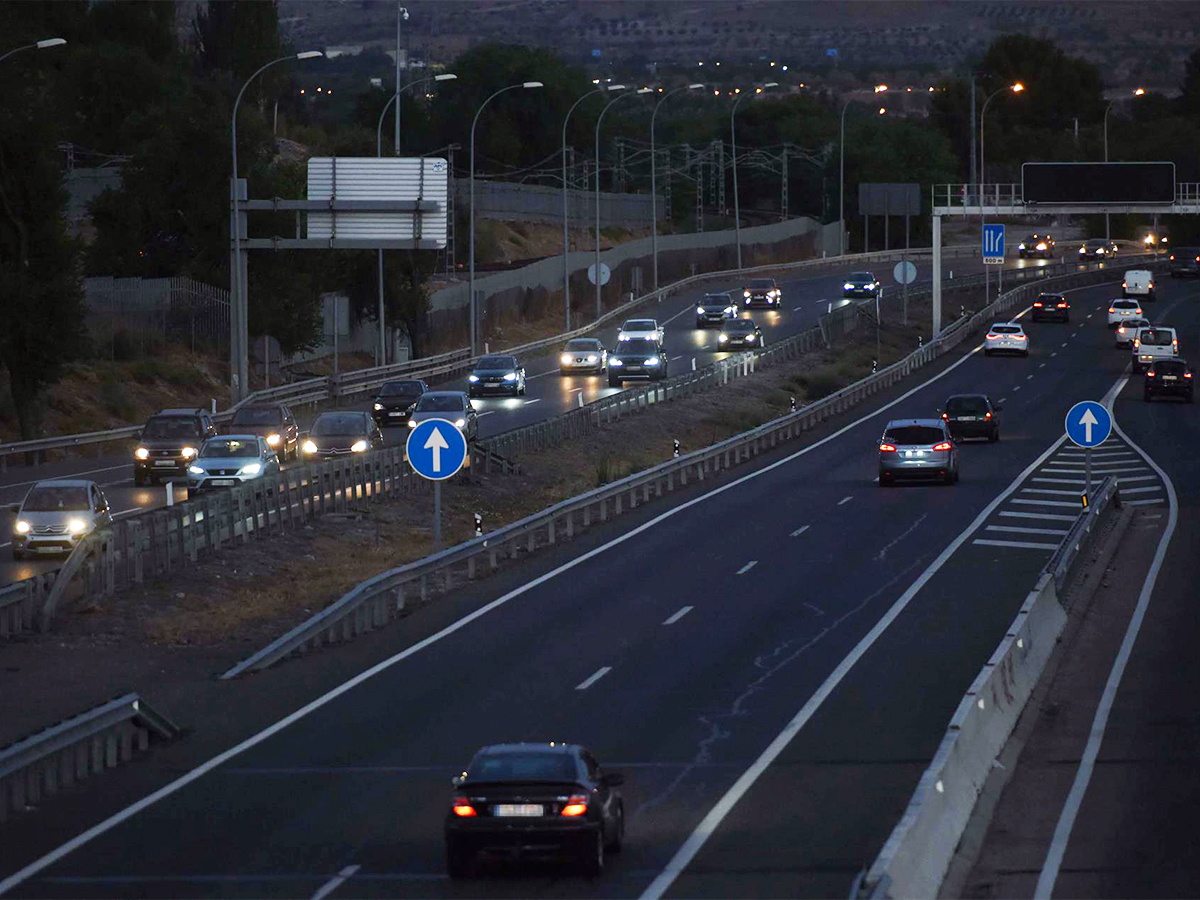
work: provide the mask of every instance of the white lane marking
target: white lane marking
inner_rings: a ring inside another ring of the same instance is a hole
[[[676,623],[691,611],[695,607],[691,606],[684,606],[661,624],[665,625],[671,625]]]
[[[790,537],[796,537],[803,533],[810,528],[808,525],[805,525],[790,533]]]
[[[987,531],[1034,534],[1065,536],[1070,532],[1066,529],[1048,529],[1032,528],[1013,526],[989,525],[984,529]]]
[[[1027,519],[1063,521],[1072,523],[1077,520],[1077,516],[1073,516],[1044,513],[1036,513],[1004,511],[997,514],[999,517],[1003,517]]]
[[[512,590],[433,634],[381,661],[227,750],[213,757],[138,801],[122,809],[0,881],[0,895],[162,799],[177,792],[233,758],[265,741],[311,713],[327,705],[371,678],[456,632],[512,600],[700,503],[705,502],[790,463],[872,420],[943,378],[983,350],[980,344],[946,368],[893,400],[849,423],[828,436],[768,465],[714,488],[709,492],[673,507],[650,520]],[[861,645],[860,656],[912,598],[906,594],[889,613],[886,622],[876,626],[869,643]],[[805,714],[805,722],[854,663],[844,663],[835,681],[829,682],[813,709]],[[1018,481],[1026,477],[1066,440],[1065,435],[1018,477]],[[956,544],[934,562],[939,568]],[[977,523],[999,503],[994,501],[980,516]]]
[[[1001,404],[1007,400],[1007,397],[1003,397],[997,402],[1001,403]]]
[[[1153,475],[1142,475],[1140,476],[1121,476],[1119,479],[1120,484],[1124,485],[1131,482],[1148,481],[1152,481],[1157,479],[1157,476]]]
[[[1094,314],[1093,312],[1093,314],[1089,314],[1085,317],[1088,319],[1092,318]]]
[[[757,565],[757,560],[752,560],[745,565],[737,571],[736,575],[742,575],[746,573],[750,570]]]
[[[1163,498],[1154,498],[1156,499],[1134,500],[1127,501],[1127,504],[1133,506],[1139,506],[1156,505],[1164,502]]]
[[[481,418],[488,415],[494,414],[497,410],[489,410],[482,412],[478,412],[476,417]]]
[[[921,589],[1010,494],[1047,458],[1066,440],[1065,434],[1015,478],[1005,490],[990,502],[978,515],[942,552],[890,608],[840,663],[750,767],[745,771],[700,822],[661,871],[641,895],[640,900],[659,900],[715,832],[732,809],[802,729],[851,670],[902,612]]]
[[[677,356],[671,357],[670,356],[669,361],[674,361],[683,358],[682,354]]]
[[[1065,348],[1067,345],[1066,341],[1065,343],[1064,341],[1060,346],[1060,348]]]
[[[1049,550],[1053,551],[1058,549],[1058,544],[983,539],[976,539],[971,542],[976,545],[1030,549]]]
[[[1036,482],[1062,484],[1073,484],[1084,485],[1086,480],[1082,479],[1052,478],[1037,477],[1033,477],[1030,482]]]
[[[1081,508],[1079,503],[1063,501],[1042,500],[1034,499],[1015,499],[1011,501],[1015,504],[1037,505],[1063,507],[1077,508]]]
[[[800,311],[804,308],[802,307],[795,307],[794,306],[793,311]]]
[[[1033,377],[1035,377],[1031,374],[1030,374],[1026,376],[1027,381],[1028,380],[1032,380]]]
[[[1075,820],[1084,798],[1105,733],[1109,715],[1144,617],[1177,522],[1178,501],[1172,481],[1165,471],[1143,452],[1143,456],[1161,478],[1167,489],[1169,504],[1168,522],[1145,580],[1134,612],[1113,665],[1093,720],[1088,741],[1073,783],[1056,826],[1034,893],[1035,900],[1050,900]],[[1113,416],[1113,429],[1132,446],[1141,450],[1120,428]],[[1157,501],[1129,501],[1134,505]]]
[[[44,480],[50,480],[54,478],[73,479],[79,479],[81,476],[112,471],[128,467],[132,463],[125,463],[120,465],[99,469],[67,474],[60,476],[49,476],[46,478],[37,479],[30,481],[0,485],[0,491],[18,487],[32,485]]]
[[[1122,495],[1146,493],[1155,493],[1163,491],[1165,489],[1160,485],[1154,486],[1129,488],[1121,487],[1120,491]]]
[[[525,406],[531,405],[541,401],[542,398],[534,398],[536,399],[525,400],[524,403]]]
[[[581,392],[585,389],[583,388],[574,388],[576,389],[572,389],[568,392],[573,393],[577,393]]]
[[[839,501],[837,505],[840,506],[846,503],[852,499],[852,495],[846,495],[843,499]]]
[[[1039,364],[1039,368],[1044,368],[1046,365],[1046,363],[1041,363],[1043,364]]]
[[[333,878],[324,885],[312,896],[312,900],[323,900],[357,872],[362,867],[359,865],[352,865],[344,868]]]
[[[822,616],[825,614],[824,611],[812,604],[805,601],[802,605],[814,611],[818,616]]]
[[[1043,488],[1023,488],[1020,493],[1033,493],[1066,496],[1079,496],[1080,492],[1073,490],[1067,490]]]
[[[1014,392],[1021,390],[1021,386],[1020,385],[1013,387]]]
[[[595,683],[611,671],[613,667],[605,666],[599,669],[585,680],[576,686],[575,690],[581,691],[589,688]]]
[[[1054,351],[1051,353],[1051,357],[1056,357],[1057,355],[1057,351]]]
[[[1161,514],[1155,514],[1153,515],[1144,515],[1140,518],[1147,520],[1155,520],[1163,518]]]

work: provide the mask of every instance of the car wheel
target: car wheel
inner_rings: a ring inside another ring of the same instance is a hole
[[[597,877],[602,873],[605,859],[605,844],[602,828],[597,828],[596,838],[593,846],[586,849],[581,859],[582,868],[585,875],[589,877]]]
[[[446,839],[446,866],[449,877],[455,879],[467,877],[470,873],[472,859],[470,855],[459,847],[456,842]]]
[[[608,843],[606,847],[607,852],[613,854],[620,853],[622,848],[625,829],[625,824],[623,804],[618,805],[618,812],[615,824],[614,834]]]

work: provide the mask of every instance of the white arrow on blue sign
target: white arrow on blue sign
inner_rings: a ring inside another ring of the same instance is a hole
[[[1107,409],[1100,403],[1093,401],[1081,401],[1072,406],[1068,412],[1065,421],[1066,434],[1071,441],[1080,447],[1089,448],[1101,445],[1109,436],[1112,429],[1112,418]]]
[[[982,229],[981,255],[985,264],[1003,264],[1005,253],[1005,226],[1001,224],[983,224]]]
[[[461,469],[465,461],[467,452],[467,442],[461,431],[449,420],[435,418],[421,421],[410,431],[406,444],[406,452],[409,463],[417,474],[426,479],[440,481],[451,477]]]

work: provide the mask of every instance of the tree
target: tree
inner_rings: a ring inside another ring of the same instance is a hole
[[[1181,86],[1182,90],[1179,100],[1181,112],[1194,118],[1200,118],[1200,49],[1196,49],[1189,57],[1186,64],[1184,81]]]

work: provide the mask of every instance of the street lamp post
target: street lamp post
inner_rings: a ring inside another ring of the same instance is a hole
[[[470,352],[472,357],[476,356],[477,334],[475,288],[475,239],[474,216],[475,148],[475,130],[480,115],[489,102],[505,92],[518,89],[534,89],[543,87],[543,82],[527,81],[499,89],[484,100],[478,109],[473,119],[470,133],[469,222],[469,276]]]
[[[276,64],[293,60],[305,60],[324,56],[322,51],[306,51],[275,59],[263,65],[248,78],[237,95],[231,117],[232,178],[231,183],[231,229],[233,240],[233,258],[231,268],[230,312],[231,338],[231,386],[234,403],[243,398],[248,394],[248,312],[246,298],[242,285],[240,234],[240,216],[238,208],[238,163],[236,137],[236,123],[238,106],[248,86],[264,70]]]
[[[1119,100],[1124,98],[1118,98],[1109,102],[1106,107],[1103,119],[1103,137],[1104,161],[1109,163],[1109,157],[1107,131],[1107,127],[1108,115],[1111,109]],[[1106,238],[1106,242],[1110,240],[1110,228],[1109,213],[1105,212]],[[1132,92],[1133,97],[1144,96],[1145,90],[1139,87]]]
[[[571,331],[569,254],[569,214],[568,209],[569,193],[567,169],[567,128],[570,116],[579,105],[590,96],[608,91],[625,90],[625,84],[598,87],[580,96],[570,108],[564,118],[562,130],[562,196],[563,218],[562,224],[563,238],[563,265],[564,289],[565,331]]]
[[[599,115],[595,128],[595,159],[596,163],[595,180],[595,254],[594,274],[596,309],[596,318],[600,317],[602,308],[601,301],[602,285],[600,255],[600,130],[603,119],[609,108],[625,97],[642,95],[653,92],[650,88],[642,88],[631,94],[622,94],[607,103]]]
[[[395,91],[381,112],[377,126],[377,157],[382,157],[381,140],[381,130],[384,119],[393,102],[397,105],[396,121],[398,130],[400,117],[400,108],[399,97],[402,92],[432,82],[443,82],[457,79],[457,74],[445,73],[413,82]],[[386,365],[383,250],[378,249],[378,365]],[[398,136],[395,144],[396,154],[400,154]]]
[[[67,40],[60,38],[51,38],[37,41],[31,44],[21,46],[7,52],[0,56],[1,61],[15,54],[24,50],[35,49],[47,49],[67,44]]]
[[[655,106],[652,114],[650,127],[651,147],[651,187],[652,209],[652,280],[654,289],[657,290],[659,285],[658,270],[657,225],[657,206],[656,177],[657,163],[655,133],[655,121],[659,109],[669,96],[684,90],[697,90],[706,87],[701,83],[695,83],[684,86],[680,86],[665,93]]]
[[[735,213],[736,268],[740,270],[742,266],[741,244],[740,237],[740,211],[738,187],[736,136],[734,119],[738,106],[747,94],[738,96],[735,100],[730,115],[732,164],[733,172],[733,186]],[[755,88],[754,96],[762,93],[765,89],[779,86],[777,82],[769,82]]]
[[[840,118],[839,155],[839,255],[844,256],[846,251],[845,244],[846,231],[844,209],[844,153],[845,139],[844,134],[846,113],[850,104],[857,98],[850,95],[843,106]],[[885,93],[891,91],[886,85],[876,85],[873,90],[873,94]]]
[[[984,130],[986,110],[992,99],[1005,91],[1010,91],[1014,93],[1020,93],[1025,89],[1021,81],[999,88],[988,95],[983,104],[979,117],[979,174],[981,193],[986,182],[984,171],[985,165]]]

